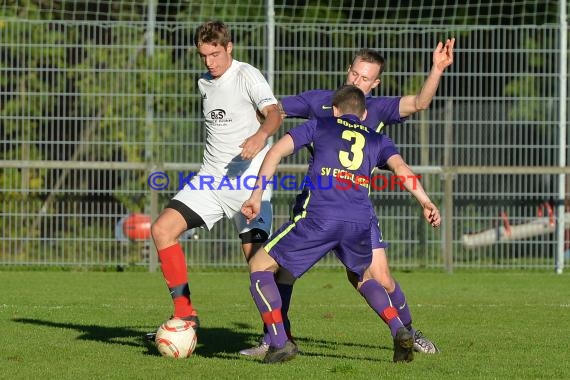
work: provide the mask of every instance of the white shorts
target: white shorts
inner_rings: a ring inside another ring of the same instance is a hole
[[[243,203],[250,197],[258,171],[258,167],[248,170],[237,178],[215,178],[201,171],[172,198],[181,202],[201,217],[204,222],[204,227],[209,230],[220,220],[225,216],[234,221],[238,234],[250,231],[254,229],[260,229],[271,235],[272,209],[271,202],[272,186],[268,186],[263,194],[260,213],[256,219],[248,224],[241,210]]]

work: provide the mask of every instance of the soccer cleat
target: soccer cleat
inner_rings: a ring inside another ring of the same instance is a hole
[[[279,363],[291,360],[296,356],[298,352],[298,348],[296,344],[289,340],[287,340],[285,344],[282,348],[278,348],[269,346],[268,350],[263,360],[263,363],[272,364]]]
[[[413,330],[413,334],[414,342],[413,346],[415,351],[428,354],[434,354],[440,352],[436,345],[426,337],[425,337],[421,331],[417,330]]]
[[[413,356],[414,336],[404,327],[402,327],[397,330],[397,334],[394,338],[394,349],[393,362],[400,362],[404,361],[409,362],[413,360]]]
[[[197,315],[191,315],[191,316],[180,318],[178,319],[182,319],[182,320],[191,322],[191,324],[194,330],[197,331],[200,325],[200,323],[199,319]],[[146,341],[153,342],[155,341],[157,331],[155,330],[156,331],[149,332],[145,334],[144,338]],[[172,319],[176,317],[174,317],[169,318]]]
[[[269,344],[264,341],[262,337],[259,343],[259,344],[253,347],[245,349],[239,351],[239,354],[247,356],[259,357],[263,356],[267,353],[269,348]]]

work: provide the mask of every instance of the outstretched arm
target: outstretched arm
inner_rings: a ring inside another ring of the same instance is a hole
[[[441,220],[440,212],[432,202],[419,181],[420,177],[414,173],[404,161],[400,155],[393,155],[388,159],[387,164],[396,176],[403,181],[403,184],[407,191],[411,193],[422,206],[424,218],[434,227],[439,227]]]
[[[282,122],[281,114],[277,105],[273,104],[265,107],[260,112],[263,117],[258,117],[262,120],[262,124],[256,133],[246,139],[240,146],[242,149],[241,157],[246,160],[254,158],[263,148],[267,144],[267,139],[275,134],[278,130]]]
[[[257,180],[251,195],[249,199],[244,202],[241,208],[241,211],[246,218],[248,223],[256,217],[259,213],[263,193],[265,189],[263,188],[275,174],[277,167],[283,157],[285,157],[293,153],[294,149],[294,144],[293,140],[289,134],[285,134],[277,143],[270,148],[263,161],[259,171]]]
[[[446,40],[445,45],[441,42],[439,42],[433,53],[433,62],[431,70],[420,91],[415,95],[411,95],[403,96],[400,101],[399,108],[401,117],[406,117],[425,109],[429,106],[437,90],[441,78],[445,69],[453,63],[453,50],[455,39],[453,38]]]

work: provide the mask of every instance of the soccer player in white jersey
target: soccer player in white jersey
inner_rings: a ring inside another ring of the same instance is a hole
[[[196,28],[194,39],[198,52],[208,71],[197,80],[202,99],[206,133],[206,145],[200,170],[183,189],[176,194],[152,225],[151,232],[159,256],[162,272],[174,304],[173,317],[190,321],[196,329],[199,325],[198,315],[191,302],[186,261],[179,238],[186,230],[198,227],[210,228],[225,216],[233,220],[241,241],[246,260],[261,247],[271,231],[272,213],[270,201],[271,191],[266,191],[260,215],[248,224],[240,209],[244,201],[249,198],[252,189],[239,181],[249,176],[256,176],[269,146],[267,139],[279,129],[282,120],[277,105],[277,101],[268,83],[259,70],[252,66],[232,58],[233,45],[228,27],[220,21],[209,21]],[[258,111],[264,117],[261,125],[257,115]],[[154,340],[154,333],[148,333],[147,339]]]

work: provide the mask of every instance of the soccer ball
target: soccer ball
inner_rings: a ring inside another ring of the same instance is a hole
[[[192,326],[191,322],[176,318],[172,318],[164,322],[159,328],[156,333],[155,342],[158,350],[162,356],[180,359],[190,357],[194,351],[196,346],[197,340],[196,332]]]

